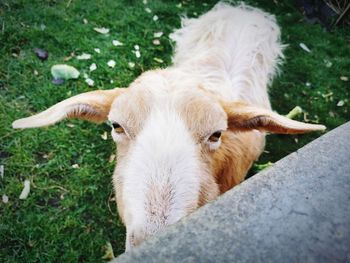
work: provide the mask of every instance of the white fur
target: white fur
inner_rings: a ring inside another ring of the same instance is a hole
[[[151,235],[160,229],[177,221],[188,213],[186,205],[191,204],[197,204],[200,185],[200,169],[199,158],[197,154],[198,151],[194,142],[182,119],[178,116],[176,112],[164,103],[162,108],[154,108],[146,122],[144,127],[131,148],[126,166],[119,172],[123,182],[123,196],[125,209],[125,213],[132,215],[132,219],[127,222],[127,228],[128,236],[132,233],[142,233],[145,235]],[[165,209],[168,211],[157,211],[160,213],[164,213],[168,215],[167,219],[163,222],[152,219],[152,215],[148,214],[147,201],[146,193],[153,187],[156,188],[161,192],[163,187],[167,187],[170,184],[173,190],[171,205]],[[127,239],[127,249],[130,245],[130,241]]]
[[[209,12],[197,19],[182,19],[182,27],[170,36],[176,41],[176,48],[173,60],[174,66],[202,80],[205,88],[214,92],[229,100],[241,99],[261,107],[270,108],[270,104],[268,99],[267,88],[276,72],[282,53],[283,46],[280,42],[280,31],[273,16],[258,9],[243,5],[234,7],[220,2]]]

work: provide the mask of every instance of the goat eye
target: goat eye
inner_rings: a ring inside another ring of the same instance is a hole
[[[208,139],[210,142],[218,142],[220,138],[222,133],[221,131],[216,131],[218,132],[214,132]]]
[[[113,125],[112,126],[116,133],[123,133],[124,131],[124,130],[120,124],[115,122],[111,124]]]

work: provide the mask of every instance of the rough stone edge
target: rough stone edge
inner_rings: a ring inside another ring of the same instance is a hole
[[[273,171],[283,168],[284,164],[297,157],[300,152],[305,152],[316,146],[326,142],[330,142],[332,138],[335,139],[343,132],[350,138],[350,121],[330,131],[306,145],[275,163],[272,167],[268,168],[245,181],[219,197],[214,201],[207,204],[196,211],[187,217],[184,218],[179,222],[169,227],[163,232],[153,238],[149,239],[140,246],[127,253],[122,254],[109,263],[128,262],[143,262],[142,255],[147,254],[147,251],[152,250],[155,245],[159,245],[159,241],[164,240],[170,241],[166,237],[172,236],[180,230],[186,229],[186,226],[197,218],[204,214],[214,206],[234,196],[244,189],[255,183],[256,181],[260,181],[264,178],[270,177],[273,173]]]

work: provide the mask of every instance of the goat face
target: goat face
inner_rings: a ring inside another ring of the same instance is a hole
[[[265,131],[280,133],[301,133],[325,128],[321,125],[306,124],[290,120],[268,110],[256,107],[240,102],[226,102],[205,90],[205,86],[192,78],[186,80],[177,70],[171,69],[161,70],[145,73],[132,83],[128,89],[101,90],[80,94],[57,104],[43,112],[28,118],[18,120],[13,123],[13,128],[24,128],[46,126],[67,118],[79,118],[99,122],[109,120],[113,125],[112,136],[118,147],[117,165],[113,178],[117,199],[119,213],[127,229],[127,237],[126,248],[136,245],[168,225],[172,224],[241,181],[252,163],[262,150]]]

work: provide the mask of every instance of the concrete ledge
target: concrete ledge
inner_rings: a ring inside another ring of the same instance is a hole
[[[177,224],[170,227],[164,232],[135,249],[118,257],[112,263],[127,262],[285,262],[350,262],[350,121],[279,161],[273,167],[254,176],[220,197],[218,200],[203,207]]]

